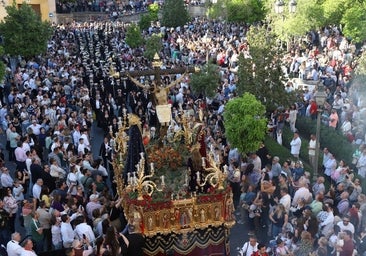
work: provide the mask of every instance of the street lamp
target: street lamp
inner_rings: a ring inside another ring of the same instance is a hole
[[[316,135],[316,139],[315,158],[315,167],[313,175],[313,179],[316,180],[318,176],[319,155],[320,153],[320,131],[321,115],[322,109],[325,103],[327,95],[324,91],[324,85],[319,83],[318,88],[318,89],[314,96],[316,104],[317,104],[317,118]]]
[[[284,5],[285,5],[283,1],[284,0],[277,0],[275,3],[275,12],[278,14],[282,14],[284,10]]]
[[[290,13],[294,13],[296,12],[297,2],[294,0],[290,0],[289,5],[289,11]]]
[[[209,63],[209,43],[211,42],[211,38],[207,35],[207,32],[203,38],[202,37],[202,41],[205,45],[206,51],[206,65],[210,64]]]

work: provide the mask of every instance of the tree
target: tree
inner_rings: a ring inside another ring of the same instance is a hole
[[[225,105],[224,118],[225,133],[228,141],[232,147],[238,148],[239,152],[246,153],[253,151],[256,151],[259,147],[261,142],[264,140],[267,128],[267,121],[265,117],[265,108],[255,97],[255,96],[249,93],[246,93],[241,97],[231,100]]]
[[[290,11],[287,4],[283,5],[283,9],[282,13],[275,13],[274,1],[267,1],[266,9],[270,10],[267,15],[267,20],[271,20],[271,28],[276,35],[282,40],[288,40],[295,36],[302,36],[312,30],[320,28],[324,23],[325,17],[324,19],[323,8],[321,4],[324,0],[297,0],[296,12],[292,13]],[[288,3],[289,0],[284,2]]]
[[[163,6],[162,11],[162,18],[161,22],[163,26],[176,28],[174,27],[176,27],[185,25],[189,20],[189,16],[183,0],[166,0]]]
[[[221,17],[230,22],[241,22],[252,23],[263,20],[265,16],[266,12],[265,7],[264,9],[263,1],[253,0],[218,0],[213,4],[208,5],[208,16],[214,19]]]
[[[229,0],[226,2],[227,14],[227,20],[230,22],[241,22],[252,23],[263,20],[265,16],[264,6],[262,1],[254,0]]]
[[[150,16],[152,22],[153,21],[158,21],[159,6],[158,3],[153,3],[148,6],[148,12]]]
[[[5,72],[6,66],[3,61],[0,61],[0,81],[3,81],[3,79],[5,76]],[[4,49],[1,45],[0,47],[0,55],[1,57],[4,53]]]
[[[340,24],[342,17],[344,14],[347,8],[349,8],[351,3],[353,6],[354,1],[346,0],[325,0],[322,6],[324,10],[325,24]]]
[[[150,27],[151,23],[151,22],[155,22],[158,21],[159,6],[157,3],[153,3],[148,6],[148,13],[146,14],[142,14],[140,17],[139,26],[141,30],[147,29]]]
[[[248,32],[247,36],[250,47],[250,52],[251,58],[244,58],[242,53],[239,58],[238,77],[238,93],[248,92],[252,94],[265,105],[267,111],[270,112],[279,107],[280,106],[288,106],[295,101],[292,94],[287,93],[284,86],[283,73],[281,67],[281,53],[276,45],[276,39],[274,35],[264,27],[256,27],[252,26]]]
[[[352,39],[353,41],[358,42],[363,42],[366,38],[366,3],[363,1],[355,1],[351,7],[347,8],[341,20],[341,22],[344,26],[343,31],[345,35],[346,36]]]
[[[127,45],[131,47],[131,48],[135,48],[140,46],[143,45],[144,41],[142,37],[140,28],[136,24],[132,24],[127,28],[125,42],[126,40]]]
[[[12,5],[5,7],[8,14],[0,24],[0,32],[4,39],[4,47],[5,53],[13,57],[20,55],[28,59],[35,56],[46,52],[47,48],[47,42],[50,38],[53,32],[52,28],[49,22],[41,20],[41,17],[36,14],[30,6],[24,2],[18,9],[14,1]]]
[[[152,34],[146,41],[146,50],[145,48],[144,56],[150,60],[153,60],[155,53],[159,53],[162,49],[162,44],[161,35],[159,34]]]
[[[201,94],[204,96],[211,97],[215,95],[217,87],[219,86],[220,82],[220,76],[219,74],[217,65],[213,64],[209,64],[204,66],[202,70],[200,70],[200,72],[192,74],[191,82],[190,82],[193,92],[197,95]]]

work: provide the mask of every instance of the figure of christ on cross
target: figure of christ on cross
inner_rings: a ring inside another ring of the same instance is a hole
[[[170,89],[178,84],[183,81],[183,80],[187,74],[187,72],[186,72],[177,79],[166,86],[157,85],[157,84],[154,80],[150,86],[147,81],[145,84],[140,83],[137,79],[133,78],[130,74],[126,74],[132,82],[136,85],[143,89],[153,89],[152,91],[154,95],[154,99],[157,106],[168,105],[168,94]]]
[[[166,86],[163,86],[157,83],[162,80],[158,79],[154,80],[150,86],[147,81],[145,84],[143,84],[129,74],[127,72],[127,75],[131,81],[139,87],[145,90],[149,90],[153,92],[153,101],[156,107],[156,111],[160,125],[159,131],[161,140],[162,143],[167,133],[168,126],[171,121],[172,114],[171,113],[171,104],[168,104],[168,96],[170,88],[171,88],[183,81],[188,72],[186,72],[177,79]]]

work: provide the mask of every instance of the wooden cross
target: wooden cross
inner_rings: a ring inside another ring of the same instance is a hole
[[[140,87],[144,89],[148,89],[153,92],[154,96],[154,102],[157,108],[157,112],[158,116],[160,122],[163,126],[170,121],[170,117],[166,116],[171,114],[171,111],[167,101],[169,89],[174,86],[180,83],[184,78],[186,74],[190,73],[194,73],[199,71],[199,69],[195,67],[187,67],[168,69],[160,69],[162,63],[157,53],[155,55],[152,63],[153,69],[151,70],[146,70],[130,71],[120,72],[120,76],[128,77],[133,83]],[[184,73],[180,78],[172,82],[166,86],[162,86],[161,75],[177,74],[181,74]],[[154,81],[150,84],[143,84],[133,77],[147,76],[149,75],[154,75]],[[160,110],[160,116],[158,115]],[[168,117],[169,121],[166,121]],[[164,114],[165,118],[162,117]]]

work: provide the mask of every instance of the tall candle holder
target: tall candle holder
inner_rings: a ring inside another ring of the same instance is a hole
[[[117,185],[117,192],[119,196],[122,196],[124,189],[124,178],[123,180],[124,161],[128,147],[128,143],[129,137],[125,131],[129,129],[130,125],[129,117],[125,108],[122,112],[122,117],[119,117],[117,123],[118,127],[118,131],[115,135],[111,126],[109,127],[109,131],[112,143],[112,147],[114,151],[114,160],[112,164],[115,175],[114,177],[114,181]]]
[[[219,166],[214,160],[213,152],[209,152],[207,158],[203,157],[202,158],[202,166],[205,171],[209,173],[204,177],[202,183],[198,176],[197,183],[202,187],[206,185],[207,183],[216,188],[216,187],[220,190],[224,190],[224,181],[226,180],[228,173],[227,166],[225,165],[222,172]],[[206,166],[206,161],[208,162],[209,166]]]
[[[158,187],[154,181],[148,179],[153,178],[155,171],[153,163],[150,164],[150,174],[146,175],[145,172],[145,159],[144,154],[142,151],[140,154],[141,157],[139,162],[136,166],[136,172],[129,172],[128,175],[127,181],[128,185],[127,188],[129,188],[133,190],[136,190],[138,194],[138,200],[144,200],[143,195],[146,194],[150,196],[151,196],[154,191],[162,191],[165,186],[165,177],[161,175],[161,188],[158,188]]]

